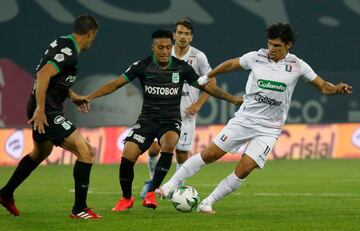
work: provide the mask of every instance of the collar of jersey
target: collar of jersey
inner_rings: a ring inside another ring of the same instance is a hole
[[[172,62],[172,56],[170,56],[169,62],[165,69],[166,69],[171,66]],[[157,61],[155,57],[155,55],[153,55],[153,62],[160,68],[161,68]]]
[[[78,45],[73,35],[71,34],[65,37],[68,38],[72,40],[77,51],[79,54],[79,50]]]

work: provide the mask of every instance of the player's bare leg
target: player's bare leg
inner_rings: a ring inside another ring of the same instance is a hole
[[[46,141],[41,143],[34,142],[34,147],[32,151],[27,155],[22,158],[13,174],[7,183],[0,191],[0,204],[4,206],[9,212],[15,216],[19,216],[20,214],[19,210],[15,207],[14,192],[16,189],[31,173],[43,160],[49,156],[52,150],[53,145],[50,141]]]
[[[64,149],[69,151],[76,155],[77,159],[74,166],[73,170],[73,174],[75,185],[75,198],[74,203],[70,217],[78,219],[92,219],[101,218],[101,216],[89,209],[86,202],[89,183],[90,174],[95,154],[94,150],[86,140],[77,129],[71,134],[71,135],[64,139],[63,143],[59,146]]]

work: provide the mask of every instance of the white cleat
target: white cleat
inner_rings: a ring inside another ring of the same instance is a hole
[[[155,190],[155,194],[162,199],[171,199],[174,192],[177,188],[177,186],[169,183],[167,183],[165,184],[159,188]]]
[[[198,212],[210,214],[214,214],[216,212],[212,209],[212,205],[206,204],[202,202],[201,202],[198,207]]]
[[[162,199],[167,199],[169,196],[169,192],[163,189],[163,188],[159,188],[155,190],[155,194]]]

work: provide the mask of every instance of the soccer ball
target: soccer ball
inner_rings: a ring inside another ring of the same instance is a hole
[[[190,186],[181,186],[175,191],[174,192],[171,198],[174,208],[181,212],[190,212],[196,210],[200,200],[198,192],[192,187]]]

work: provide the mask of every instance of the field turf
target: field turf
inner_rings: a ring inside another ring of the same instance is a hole
[[[73,193],[72,166],[41,166],[30,177],[15,193],[16,204],[21,213],[21,217],[14,217],[8,214],[4,208],[0,208],[0,231],[81,230],[95,230],[104,231],[108,230],[145,231],[150,230],[163,231],[184,231],[197,230],[201,231],[248,230],[360,230],[360,160],[303,160],[293,161],[285,160],[268,162],[263,170],[256,170],[248,178],[243,186],[231,195],[214,204],[213,208],[217,213],[213,215],[195,213],[181,213],[175,210],[170,202],[166,200],[159,200],[159,207],[155,210],[143,208],[141,204],[142,200],[138,196],[144,181],[148,179],[148,173],[146,165],[139,164],[135,165],[135,177],[133,188],[135,203],[131,210],[119,213],[109,211],[120,197],[120,189],[118,181],[118,165],[95,165],[92,170],[90,190],[88,197],[88,205],[104,217],[100,220],[72,220],[67,217],[73,202]],[[199,191],[201,198],[206,197],[221,179],[228,175],[233,169],[236,163],[216,163],[204,167],[195,175],[187,180],[187,184],[193,186]],[[14,169],[13,167],[0,167],[0,186],[4,185]],[[174,165],[169,174],[174,173]]]

